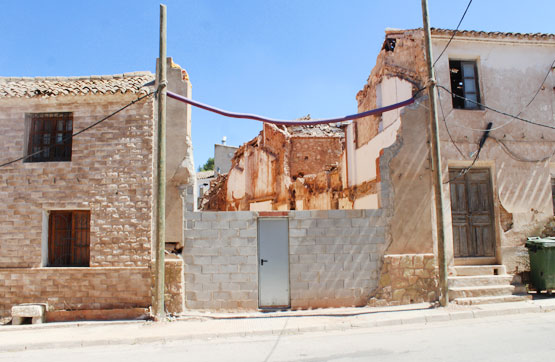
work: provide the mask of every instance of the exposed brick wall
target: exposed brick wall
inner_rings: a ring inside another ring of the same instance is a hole
[[[308,137],[293,137],[291,140],[291,151],[289,160],[290,164],[291,176],[295,177],[301,174],[305,175],[310,174],[315,174],[328,169],[330,165],[341,164],[342,147],[341,138],[337,137],[322,138]]]
[[[22,163],[18,162],[2,168],[0,181],[0,268],[24,268],[41,266],[42,254],[41,249],[43,233],[42,228],[44,212],[48,210],[65,209],[86,209],[91,210],[90,267],[148,266],[150,260],[151,244],[153,120],[153,101],[151,97],[136,104],[77,137],[73,141],[71,162]],[[1,160],[5,161],[21,157],[24,153],[25,113],[46,112],[73,112],[73,129],[79,131],[138,97],[134,94],[90,95],[70,96],[70,95],[46,98],[4,98],[0,100],[0,118],[2,153]]]
[[[364,305],[378,284],[378,275],[386,242],[386,213],[382,210],[312,210],[308,211],[289,211],[290,290],[292,308]],[[193,309],[257,309],[258,302],[257,212],[186,212],[185,244],[183,255],[185,262],[185,285],[186,307]]]
[[[0,317],[11,316],[11,305],[26,303],[48,303],[49,310],[71,310],[104,309],[147,307],[151,305],[151,269],[146,267],[122,268],[115,267],[103,268],[97,268],[34,268],[0,269]]]

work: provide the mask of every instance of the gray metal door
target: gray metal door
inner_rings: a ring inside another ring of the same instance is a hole
[[[258,244],[259,308],[269,308],[290,307],[289,278],[289,253],[288,222],[288,218],[258,218]]]

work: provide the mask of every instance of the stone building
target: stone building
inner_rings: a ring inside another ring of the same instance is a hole
[[[27,303],[45,303],[50,312],[74,311],[74,317],[58,313],[56,319],[85,318],[102,309],[105,316],[117,311],[123,316],[143,313],[151,304],[154,167],[155,149],[155,105],[153,96],[148,96],[79,135],[71,137],[72,133],[83,130],[117,110],[154,90],[154,75],[148,71],[108,76],[13,78],[0,78],[0,123],[4,131],[0,136],[3,151],[1,163],[25,157],[22,161],[2,166],[0,173],[0,270],[0,317],[9,316],[12,305]],[[174,152],[168,155],[168,199],[180,194],[179,186],[190,183],[192,170],[183,159],[192,159],[189,154],[191,146],[186,134],[190,111],[182,106],[172,110],[171,104],[168,111],[168,129],[179,129],[169,133],[168,145]],[[169,59],[169,88],[182,92],[191,89],[186,74]],[[168,241],[182,241],[181,219],[177,224],[168,216]],[[182,262],[169,260],[168,267],[170,278],[179,279]],[[170,289],[168,309],[179,310],[181,297],[172,298],[176,288]],[[168,213],[176,213],[173,209],[179,208],[178,217],[182,217],[181,203],[171,200]]]

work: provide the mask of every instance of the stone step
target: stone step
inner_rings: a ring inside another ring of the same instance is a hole
[[[516,302],[530,300],[533,298],[529,295],[506,295],[508,296],[503,295],[503,296],[474,297],[459,298],[455,298],[452,302],[456,304],[463,305],[469,305],[488,304],[497,303]]]
[[[449,295],[450,299],[462,298],[477,297],[502,296],[507,296],[511,295],[514,289],[514,285],[492,285],[490,286],[478,286],[456,287],[449,289]]]
[[[512,275],[479,275],[477,276],[452,276],[448,277],[449,288],[465,287],[474,286],[482,286],[505,285],[510,285],[512,280]]]
[[[504,265],[465,265],[463,266],[454,266],[450,268],[453,275],[456,276],[466,276],[489,275],[503,275],[507,274],[506,269]]]

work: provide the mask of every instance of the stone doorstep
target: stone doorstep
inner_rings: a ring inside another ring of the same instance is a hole
[[[28,304],[23,304],[12,306],[11,312],[12,316],[12,325],[20,325],[24,323],[25,318],[31,318],[32,324],[39,324],[45,322],[45,318],[47,306],[46,304],[36,304],[30,303]]]

